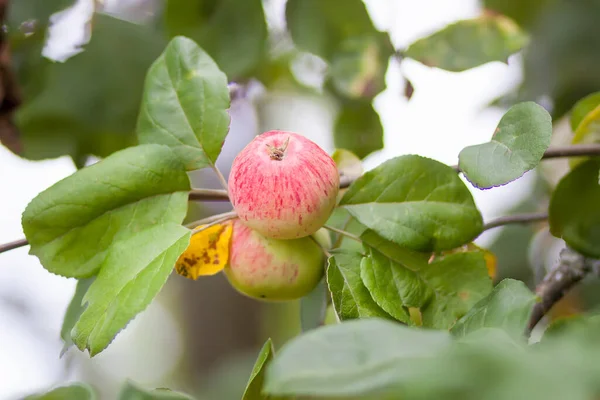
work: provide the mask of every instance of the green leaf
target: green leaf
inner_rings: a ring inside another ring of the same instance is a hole
[[[400,246],[383,238],[373,231],[368,229],[360,233],[360,238],[367,247],[367,251],[369,251],[369,247],[375,249],[382,254],[398,263],[408,266],[410,269],[415,270],[420,268],[427,264],[431,256],[431,253],[424,253],[416,252]]]
[[[226,77],[208,55],[191,40],[183,37],[175,37],[169,44],[163,53],[149,69],[145,83],[143,100],[138,120],[137,130],[140,143],[156,143],[170,146],[182,160],[188,170],[193,170],[213,165],[220,152],[229,129],[230,118],[228,111],[230,103]]]
[[[193,400],[194,398],[186,394],[173,391],[169,389],[159,388],[151,390],[144,389],[129,381],[128,380],[121,390],[119,394],[118,400]]]
[[[343,41],[349,38],[369,35],[377,32],[371,20],[364,4],[361,0],[331,0],[327,1],[315,0],[288,0],[286,7],[286,22],[294,43],[301,49],[317,55],[328,60],[340,46]]]
[[[435,295],[431,301],[422,311],[423,326],[446,329],[452,326],[458,319],[462,317],[478,302],[491,292],[493,286],[487,270],[486,263],[483,250],[474,252],[456,253],[437,258],[426,267],[419,271],[422,278],[433,290]]]
[[[459,72],[495,61],[507,62],[508,57],[519,50],[527,44],[528,38],[514,22],[505,16],[485,14],[475,19],[458,21],[427,37],[418,40],[409,46],[404,55],[428,66],[435,67],[455,72]]]
[[[577,131],[577,129],[586,116],[596,108],[600,105],[600,92],[596,92],[585,97],[577,102],[573,107],[571,111],[570,125],[573,132]]]
[[[74,295],[67,309],[61,330],[61,337],[64,344],[61,353],[61,357],[74,343],[71,336],[71,331],[85,309],[83,305],[83,298],[90,286],[94,282],[95,277],[86,279],[82,279],[78,281]]]
[[[549,207],[549,220],[551,233],[556,237],[561,238],[573,249],[589,257],[600,258],[600,186],[599,181],[600,159],[594,158],[579,165],[568,174],[562,178],[552,195]]]
[[[385,77],[390,56],[394,53],[394,47],[390,44],[388,34],[380,33],[376,35],[368,35],[357,37],[351,37],[341,42],[339,47],[331,57],[331,65],[328,73],[337,92],[350,99],[372,99],[386,88]]]
[[[598,98],[598,105],[594,108],[582,119],[574,133],[572,143],[576,144],[593,143],[600,143],[600,98]],[[573,168],[590,157],[569,157],[569,163],[572,169]]]
[[[334,308],[340,320],[346,320],[358,318],[367,318],[372,317],[389,318],[391,317],[375,303],[361,279],[360,272],[360,264],[363,256],[359,253],[343,252],[338,252],[329,258],[329,265],[327,271],[327,281],[332,297]]]
[[[269,398],[262,393],[262,391],[264,380],[265,370],[269,362],[273,359],[274,353],[273,345],[271,339],[268,339],[263,346],[259,354],[251,373],[250,377],[241,400],[265,400]]]
[[[414,271],[408,269],[402,265],[394,262],[390,259],[375,251],[370,251],[370,257],[362,258],[361,267],[361,277],[366,287],[377,304],[388,313],[398,320],[405,323],[409,323],[410,317],[407,307],[422,307],[430,299],[433,294],[429,288],[421,281]]]
[[[347,103],[342,108],[336,118],[334,129],[334,143],[337,148],[343,148],[352,152],[362,159],[373,152],[383,148],[383,129],[379,116],[370,103]]]
[[[82,301],[88,305],[72,331],[73,340],[80,350],[89,349],[91,357],[97,354],[108,346],[120,330],[122,330],[135,315],[144,310],[158,293],[171,273],[178,257],[187,248],[191,234],[190,230],[171,222],[156,223],[156,225],[126,236],[122,235],[111,247],[96,280],[90,287]]]
[[[459,153],[459,166],[469,181],[477,188],[485,189],[506,184],[520,177],[526,172],[536,167],[550,144],[552,133],[552,119],[545,109],[533,102],[524,102],[511,107],[502,118],[497,127],[491,141],[483,144],[466,147]]]
[[[452,168],[431,159],[414,155],[406,155],[389,160],[378,167],[366,173],[352,184],[340,202],[357,220],[384,238],[414,251],[438,251],[451,249],[470,242],[482,232],[482,218],[473,200],[471,193]]]
[[[543,9],[531,30],[531,40],[523,54],[523,78],[524,91],[531,100],[543,98],[552,106],[552,116],[555,121],[560,120],[583,97],[600,90],[600,75],[594,72],[600,61],[600,25],[596,16],[600,14],[600,0],[575,1],[545,0],[553,4]],[[527,0],[528,2],[541,0]]]
[[[80,170],[43,191],[29,203],[22,216],[23,230],[31,246],[30,254],[37,256],[48,271],[67,277],[86,278],[96,274],[102,265],[113,242],[124,236],[128,237],[158,224],[181,224],[186,214],[188,194],[190,188],[188,176],[175,154],[167,146],[151,145],[142,145],[122,150],[93,165]],[[132,254],[139,254],[135,249],[131,249]]]
[[[20,84],[27,85],[25,101],[15,115],[15,121],[21,133],[24,157],[36,160],[68,155],[77,160],[89,155],[105,157],[116,151],[136,144],[135,130],[136,120],[139,111],[145,72],[159,54],[165,43],[161,36],[149,27],[128,22],[103,14],[94,14],[90,42],[84,47],[84,51],[63,62],[54,62],[40,56],[39,52],[31,55],[31,59],[21,60],[26,64],[28,73],[22,75]],[[47,3],[44,0],[35,3]],[[33,79],[35,84],[29,85]]]
[[[231,80],[237,80],[254,72],[266,56],[268,33],[261,0],[167,0],[164,16],[168,32],[171,37],[180,35],[188,37],[197,42],[216,62]]]
[[[410,251],[383,239],[371,231],[366,231],[361,237],[368,246],[369,257],[363,259],[361,266],[361,277],[375,302],[387,312],[403,322],[409,322],[409,315],[406,308],[420,308],[423,326],[444,329],[448,329],[474,305],[492,291],[492,283],[488,274],[483,250],[451,254],[434,258],[432,262],[428,262],[428,255]]]
[[[447,332],[408,328],[400,324],[378,319],[367,319],[346,322],[319,328],[296,338],[286,344],[266,369],[265,391],[270,394],[281,395],[332,396],[356,396],[389,386],[397,386],[410,382],[421,364],[450,345],[451,339]]]
[[[480,301],[463,317],[452,327],[452,333],[459,337],[462,337],[470,333],[483,328],[499,328],[503,329],[512,336],[517,338],[523,335],[532,308],[536,301],[536,297],[527,287],[523,282],[511,279],[505,279],[500,282],[488,296]]]
[[[526,346],[520,341],[516,341],[502,329],[484,327],[451,342],[446,332],[435,332],[395,325],[372,319],[347,322],[319,329],[291,341],[281,350],[267,369],[266,391],[270,393],[283,393],[304,396],[341,397],[377,399],[444,399],[453,400],[468,399],[487,400],[510,399],[567,399],[587,400],[597,396],[600,371],[597,361],[600,351],[597,338],[600,331],[600,318],[592,316],[568,325],[533,346]]]
[[[324,279],[319,282],[319,283],[310,293],[302,298],[300,302],[300,315],[302,330],[306,331],[314,329],[322,324],[324,320],[327,304],[327,298],[328,296],[326,283]]]
[[[90,385],[82,383],[75,383],[68,386],[59,387],[42,394],[36,394],[25,397],[24,400],[96,400],[97,398],[96,391]]]

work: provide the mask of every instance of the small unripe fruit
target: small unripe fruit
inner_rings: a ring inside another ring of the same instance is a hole
[[[336,205],[336,199],[339,189],[339,174],[335,163],[331,157],[316,144],[303,136],[294,133],[282,131],[270,131],[258,136],[241,151],[234,160],[230,174],[228,186],[230,198],[234,208],[243,223],[267,237],[278,239],[291,239],[304,237],[314,233],[326,223]]]
[[[312,291],[324,275],[324,267],[325,257],[322,250],[313,238],[323,247],[329,248],[331,244],[329,233],[323,228],[310,237],[288,240],[282,240],[267,238],[236,220],[233,226],[229,264],[225,267],[224,272],[231,285],[239,292],[249,297],[258,299],[275,301],[292,300],[300,298]]]

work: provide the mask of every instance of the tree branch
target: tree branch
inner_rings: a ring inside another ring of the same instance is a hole
[[[580,254],[569,248],[564,248],[560,254],[560,265],[548,273],[536,289],[536,293],[539,297],[540,301],[534,305],[526,328],[525,335],[529,337],[533,329],[552,307],[563,298],[565,294],[590,273],[600,271],[600,260],[596,260],[588,258]]]
[[[600,156],[600,144],[575,144],[567,146],[552,148],[547,149],[542,158],[543,159],[549,159],[566,157],[589,156]],[[458,165],[454,165],[450,167],[452,168],[457,172],[461,172],[461,171]]]
[[[27,240],[25,239],[20,239],[12,242],[7,243],[3,244],[0,244],[0,253],[1,253],[14,249],[25,246],[29,244]]]
[[[600,156],[600,144],[580,144],[548,149],[544,154],[543,159],[577,156]],[[491,229],[500,226],[513,223],[525,223],[541,221],[548,218],[547,214],[543,213],[527,214],[503,217],[497,219],[485,224],[483,230]],[[210,189],[192,189],[189,193],[189,201],[229,201],[229,197],[226,190]],[[24,246],[28,244],[24,238],[16,241],[0,245],[0,253],[16,248]],[[348,188],[353,182],[353,179],[341,177],[340,182],[340,189]],[[460,168],[456,165],[451,167],[460,173]]]
[[[543,159],[548,159],[564,157],[585,156],[600,156],[600,144],[574,144],[563,147],[559,147],[548,149],[544,154]]]
[[[216,189],[192,189],[189,194],[189,201],[229,201],[229,197],[226,190]],[[346,178],[347,179],[342,178],[340,181],[340,189],[348,188],[353,181],[353,180]]]
[[[542,213],[519,214],[500,217],[491,221],[483,225],[483,231],[509,224],[523,224],[535,222],[544,221],[548,219],[548,212],[540,212]]]

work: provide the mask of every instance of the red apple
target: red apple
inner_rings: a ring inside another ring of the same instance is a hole
[[[312,291],[324,275],[324,267],[325,257],[322,250],[312,237],[325,248],[332,246],[329,234],[325,229],[321,229],[313,235],[298,239],[282,240],[267,238],[237,220],[233,223],[233,230],[229,262],[224,271],[229,282],[237,291],[249,297],[266,300],[276,301],[291,300],[300,298]]]
[[[235,211],[244,224],[268,237],[278,239],[291,239],[304,237],[314,233],[325,224],[334,209],[339,188],[339,174],[335,163],[331,157],[315,143],[296,133],[281,131],[269,131],[258,136],[239,153],[233,163],[228,182],[229,195]]]

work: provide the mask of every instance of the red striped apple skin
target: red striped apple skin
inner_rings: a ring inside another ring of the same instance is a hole
[[[244,225],[241,221],[235,220],[233,224],[233,233],[232,237],[229,262],[224,271],[229,282],[237,291],[246,296],[267,301],[283,301],[301,298],[313,290],[324,275],[325,256],[316,241],[326,248],[331,248],[331,240],[329,234],[325,229],[321,229],[311,236],[297,239],[283,240],[268,238]]]
[[[315,143],[296,133],[281,131],[268,131],[258,136],[241,151],[234,160],[229,177],[228,190],[234,209],[243,223],[267,237],[278,239],[291,239],[305,237],[314,233],[325,224],[336,205],[336,199],[339,189],[339,174],[335,163],[331,157]]]

